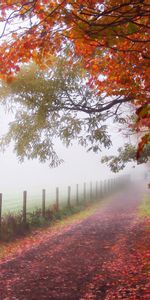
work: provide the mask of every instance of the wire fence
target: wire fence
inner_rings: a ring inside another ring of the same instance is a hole
[[[46,209],[51,208],[60,209],[66,206],[74,206],[84,202],[89,202],[97,200],[110,194],[122,187],[128,183],[130,179],[128,175],[125,175],[120,177],[106,180],[80,184],[72,185],[67,186],[66,188],[62,187],[63,188],[57,187],[50,191],[43,189],[40,196],[38,195],[33,195],[27,191],[23,191],[22,195],[18,193],[16,196],[5,197],[1,192],[0,195],[0,223],[1,219],[5,214],[12,213],[22,212],[25,217],[26,213],[35,211],[37,209],[41,209],[43,216]]]

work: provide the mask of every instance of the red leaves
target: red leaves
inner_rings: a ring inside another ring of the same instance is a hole
[[[74,50],[71,55],[82,60],[83,63],[94,78],[93,82],[89,82],[91,88],[96,84],[100,94],[106,93],[108,97],[120,96],[126,99],[130,95],[132,103],[137,107],[138,120],[136,123],[136,130],[141,131],[143,127],[150,128],[150,114],[148,105],[149,101],[148,95],[149,89],[148,42],[149,31],[148,26],[148,5],[143,1],[135,1],[132,6],[124,1],[115,1],[111,0],[107,1],[107,6],[104,0],[99,1],[97,0],[89,1],[79,0],[70,2],[66,1],[56,1],[40,0],[27,2],[24,0],[18,2],[13,0],[1,0],[0,11],[1,21],[6,21],[6,17],[11,8],[12,12],[9,21],[9,27],[14,21],[17,34],[10,29],[10,35],[12,40],[8,39],[5,44],[1,44],[0,57],[2,62],[0,78],[11,81],[13,73],[18,72],[18,62],[25,63],[32,59],[42,66],[42,61],[51,54],[59,54],[62,50],[62,45],[66,44],[70,45],[70,39]],[[25,18],[28,26],[25,23],[20,31],[18,19],[19,19]],[[138,157],[146,139],[139,144],[137,156]],[[105,79],[98,83],[99,74]],[[67,2],[70,5],[66,6]]]
[[[141,138],[140,142],[139,142],[136,156],[137,160],[139,159],[140,155],[141,154],[143,150],[145,145],[149,143],[150,143],[150,132],[149,134],[150,128],[150,105],[149,103],[145,103],[139,107],[138,108],[136,111],[136,113],[138,117],[137,121],[135,125],[137,132],[142,132],[142,130],[146,131],[146,135],[145,133]]]
[[[146,130],[146,128],[150,129],[150,104],[148,103],[143,103],[143,105],[141,101],[141,105],[136,111],[136,115],[137,113],[138,118],[136,123],[137,131],[145,127]]]
[[[142,100],[141,102],[141,106],[137,108],[136,112],[137,116],[138,117],[135,125],[134,126],[137,132],[141,133],[142,136],[141,137],[140,142],[139,142],[137,151],[136,156],[137,160],[138,160],[143,150],[145,145],[149,143],[150,143],[150,132],[149,134],[150,126],[150,104],[147,102],[142,103]],[[146,132],[144,135],[141,131]],[[140,101],[138,101],[138,106],[140,103]]]
[[[149,220],[145,223],[140,225],[142,227],[140,230],[140,235],[135,233],[136,223],[130,228],[130,232],[128,232],[128,237],[123,235],[119,237],[115,244],[112,248],[112,258],[109,259],[109,261],[105,261],[101,270],[99,270],[99,275],[95,276],[90,284],[86,287],[87,291],[81,300],[92,299],[103,299],[107,300],[126,299],[148,299],[149,292],[148,267],[148,261],[150,257],[150,247],[149,230],[144,229],[150,224]]]
[[[136,155],[137,161],[139,159],[140,155],[141,154],[143,150],[145,145],[149,143],[150,143],[150,135],[149,134],[145,134],[141,139],[140,143],[139,141],[137,152]]]

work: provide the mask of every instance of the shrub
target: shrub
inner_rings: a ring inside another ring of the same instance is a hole
[[[12,240],[15,237],[21,236],[25,234],[29,229],[29,227],[28,223],[24,223],[22,218],[22,214],[21,213],[17,214],[13,214],[10,213],[6,215],[2,218],[1,237],[1,239],[7,242],[8,241]]]
[[[27,213],[27,219],[26,223],[23,222],[22,213],[19,213],[15,214],[9,213],[3,216],[2,220],[1,235],[1,240],[8,242],[12,240],[17,237],[20,237],[26,234],[33,228],[47,226],[52,222],[56,220],[60,220],[78,212],[84,209],[85,208],[85,204],[81,204],[77,206],[65,207],[61,208],[63,209],[57,210],[56,208],[50,209],[52,208],[47,208],[45,211],[45,215],[46,216],[42,217],[42,210],[40,209],[36,209],[35,211]]]

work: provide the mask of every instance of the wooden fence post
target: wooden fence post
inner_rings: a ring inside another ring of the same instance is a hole
[[[109,180],[105,179],[105,193],[106,197],[108,193],[108,181]]]
[[[109,193],[109,179],[107,179],[106,184],[106,195],[110,194]]]
[[[92,201],[93,193],[92,181],[91,183],[90,181],[90,201]]]
[[[46,191],[44,188],[42,191],[42,217],[45,218],[45,205],[46,195]]]
[[[23,222],[25,225],[26,221],[26,212],[27,198],[27,191],[24,191],[23,194]]]
[[[114,193],[115,187],[115,179],[116,178],[112,179],[112,189]]]
[[[101,198],[103,198],[103,181],[101,181]]]
[[[110,180],[109,178],[108,180],[108,184],[107,182],[108,187],[107,190],[109,195],[111,191]]]
[[[101,181],[101,198],[103,198],[103,181]]]
[[[103,180],[102,185],[102,194],[104,198],[105,195],[105,180]]]
[[[111,177],[110,182],[110,186],[111,194],[113,192],[112,179]]]
[[[113,191],[113,179],[111,177],[111,194]]]
[[[86,202],[86,183],[84,183],[84,189],[83,194],[84,192],[83,199],[84,197],[84,202]]]
[[[100,180],[99,185],[99,198],[103,197],[102,196],[102,184]]]
[[[0,239],[1,237],[2,231],[1,227],[2,223],[2,193],[0,193]]]
[[[79,202],[79,187],[77,183],[76,188],[76,203],[78,206]]]
[[[58,212],[59,208],[59,188],[57,186],[56,191],[56,209]]]
[[[68,201],[67,205],[70,209],[71,205],[71,188],[72,187],[68,186]]]
[[[96,180],[96,201],[98,198],[98,182]]]
[[[116,189],[116,178],[114,178],[113,185],[113,191],[117,190]]]

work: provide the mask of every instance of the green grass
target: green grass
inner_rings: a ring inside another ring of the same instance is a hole
[[[3,241],[8,242],[13,240],[18,237],[25,236],[23,235],[29,234],[30,231],[36,228],[51,226],[54,223],[59,220],[60,221],[68,217],[78,213],[86,209],[88,204],[83,202],[78,205],[73,206],[69,207],[66,206],[59,209],[58,211],[54,209],[46,209],[45,212],[45,217],[42,217],[42,213],[41,209],[36,209],[35,211],[31,212],[27,212],[26,218],[26,223],[23,222],[22,213],[9,213],[5,214],[2,218],[1,231],[0,240]]]
[[[23,204],[23,193],[21,192],[16,192],[12,193],[12,195],[9,193],[5,193],[3,194],[2,205],[2,215],[9,214],[17,214],[22,210]],[[31,191],[27,192],[27,212],[31,213],[41,208],[42,206],[42,190],[41,193],[35,193]],[[54,188],[50,191],[46,190],[46,208],[50,208],[49,207],[54,205],[56,201],[56,191]],[[67,187],[63,187],[59,188],[59,204],[61,208],[65,205],[67,205],[67,201],[68,193]],[[71,186],[71,204],[74,205],[76,197],[76,186]],[[79,193],[79,197],[82,203],[83,193],[83,188],[84,187],[80,186]],[[87,195],[88,199],[90,198],[89,193],[89,189],[87,189]]]
[[[139,211],[138,211],[140,216],[145,217],[150,217],[150,195],[146,195],[144,198],[144,200],[142,202],[139,207]]]

